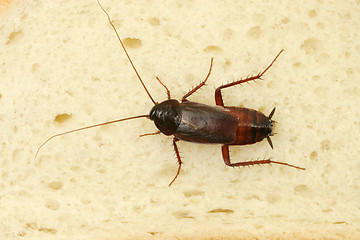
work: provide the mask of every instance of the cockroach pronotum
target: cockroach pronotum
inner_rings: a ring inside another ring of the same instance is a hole
[[[35,156],[36,157],[40,150],[47,142],[56,137],[75,132],[91,128],[123,121],[140,118],[147,118],[155,122],[155,124],[159,131],[140,136],[162,134],[173,135],[173,146],[178,162],[178,171],[169,185],[170,187],[179,175],[182,163],[177,144],[179,140],[199,143],[218,144],[222,144],[222,154],[225,165],[233,167],[263,164],[277,164],[284,165],[298,169],[305,170],[304,168],[282,162],[275,161],[268,159],[231,163],[229,152],[229,146],[234,145],[242,145],[253,144],[266,138],[271,148],[274,148],[271,139],[274,120],[272,120],[275,111],[275,107],[268,116],[256,110],[240,107],[234,107],[224,106],[221,90],[227,88],[244,83],[260,79],[273,64],[283,51],[279,52],[267,68],[256,75],[229,83],[216,88],[215,93],[215,100],[216,106],[209,106],[204,104],[188,101],[189,97],[203,86],[210,76],[213,64],[213,58],[211,58],[209,71],[205,79],[182,97],[181,102],[171,98],[169,89],[156,77],[157,81],[166,89],[168,99],[160,103],[155,101],[148,90],[137,71],[109,15],[98,0],[99,5],[106,15],[110,24],[114,31],[136,75],[147,94],[155,106],[153,107],[148,115],[141,115],[129,117],[88,126],[57,134],[52,136],[45,141],[38,149]]]

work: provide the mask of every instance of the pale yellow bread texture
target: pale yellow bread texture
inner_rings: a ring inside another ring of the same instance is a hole
[[[210,66],[210,59],[214,56],[214,66],[207,85],[188,99],[214,106],[214,89],[219,85],[260,72],[267,66],[281,49],[286,50],[264,76],[263,80],[223,90],[225,105],[252,108],[268,114],[276,106],[273,151],[265,141],[253,145],[230,147],[232,162],[269,158],[307,168],[303,171],[275,164],[240,168],[227,168],[222,159],[220,145],[206,145],[178,142],[184,164],[177,180],[168,187],[178,168],[172,145],[172,138],[159,135],[139,138],[140,134],[155,132],[157,127],[147,119],[139,119],[84,131],[51,140],[34,160],[35,152],[41,143],[53,134],[105,121],[148,113],[153,105],[140,84],[104,14],[95,0],[77,1],[3,1],[0,17],[0,124],[1,139],[0,160],[0,239],[117,239],[360,239],[360,99],[360,43],[358,34],[360,27],[360,1],[103,1],[140,74],[156,101],[166,100],[166,92],[154,77],[159,77],[170,90],[173,98],[180,99],[186,92],[205,78]]]

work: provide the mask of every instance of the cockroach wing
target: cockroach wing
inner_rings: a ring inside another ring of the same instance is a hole
[[[233,142],[236,137],[236,131],[238,124],[237,119],[227,113],[228,109],[218,106],[214,107],[198,103],[186,101],[180,104],[181,120],[180,124],[174,135],[181,140],[202,143],[215,143],[228,144]]]

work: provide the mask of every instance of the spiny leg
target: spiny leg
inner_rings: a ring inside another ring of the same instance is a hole
[[[209,71],[206,77],[202,82],[192,89],[187,93],[183,96],[182,101],[183,102],[187,101],[187,99],[185,98],[187,98],[194,93],[203,86],[204,86],[209,77],[211,73],[213,62],[213,58],[211,58],[211,62],[210,66]]]
[[[245,79],[243,79],[226,84],[219,87],[215,90],[215,99],[216,105],[224,106],[221,90],[222,89],[237,85],[247,82],[252,81],[257,79],[261,79],[261,78],[265,73],[273,64],[279,56],[284,50],[281,50],[273,60],[269,66],[264,70],[256,75]]]
[[[178,148],[176,142],[180,140],[179,139],[175,137],[173,139],[173,145],[175,153],[177,157],[178,163],[179,164],[177,172],[175,176],[171,182],[170,181],[169,187],[171,186],[174,181],[175,181],[178,176],[180,172],[182,162],[181,159]]]
[[[271,164],[271,163],[283,165],[291,167],[302,170],[305,170],[305,168],[300,167],[286,163],[281,162],[273,161],[269,158],[269,159],[258,160],[252,161],[242,162],[232,163],[230,162],[229,147],[228,145],[223,145],[222,148],[222,153],[224,161],[227,166],[235,167],[242,166],[256,165],[263,164]]]

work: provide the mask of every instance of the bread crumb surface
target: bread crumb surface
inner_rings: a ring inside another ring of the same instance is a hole
[[[157,131],[152,122],[142,119],[91,129],[51,140],[34,160],[35,152],[41,143],[53,134],[101,122],[147,113],[153,105],[140,85],[107,20],[96,1],[23,1],[13,3],[0,12],[0,113],[2,137],[0,155],[0,192],[1,214],[0,235],[3,239],[177,239],[360,239],[359,140],[360,121],[358,76],[360,71],[360,47],[356,33],[360,26],[359,4],[354,1],[297,3],[287,1],[261,2],[208,1],[205,5],[200,1],[171,1],[135,2],[102,1],[126,46],[133,61],[150,92],[157,101],[166,100],[166,93],[154,76],[159,77],[171,91],[173,98],[179,99],[190,89],[206,77],[209,68],[210,58],[214,56],[214,66],[207,86],[191,97],[192,101],[214,105],[214,90],[218,85],[261,72],[282,48],[286,50],[264,76],[264,80],[225,90],[223,96],[226,105],[253,108],[268,114],[276,105],[274,151],[265,141],[253,145],[230,147],[232,162],[268,157],[307,168],[303,171],[276,165],[235,168],[224,167],[220,146],[178,142],[184,163],[179,176],[171,188],[167,186],[175,175],[177,167],[170,137],[160,135],[138,138],[140,134]]]

